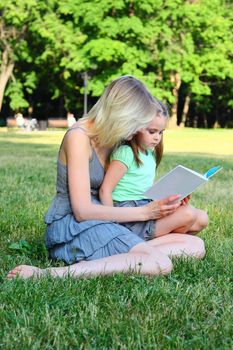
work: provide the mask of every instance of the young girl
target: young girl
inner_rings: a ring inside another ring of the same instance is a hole
[[[167,124],[168,114],[167,108],[159,101],[157,101],[161,109],[146,128],[139,131],[122,145],[112,152],[110,164],[99,192],[101,201],[105,205],[121,207],[134,207],[143,206],[151,201],[142,194],[154,183],[156,168],[160,163],[163,153],[163,132]],[[200,230],[207,220],[206,214],[200,210],[186,206],[186,215],[184,215],[184,207],[179,208],[172,214],[157,222],[154,220],[123,223],[123,225],[145,240],[149,240],[153,238],[161,236],[173,231],[178,233],[192,233]],[[181,204],[187,204],[189,198],[186,198]],[[172,230],[168,232],[171,228],[172,223]]]
[[[32,266],[22,265],[15,268],[8,274],[8,279],[18,275],[25,278],[32,276],[41,276],[45,273],[61,277],[71,273],[73,277],[84,276],[92,276],[103,274],[138,272],[142,274],[151,274],[170,273],[173,264],[168,256],[195,256],[199,258],[204,256],[205,250],[203,241],[197,237],[184,235],[182,239],[177,234],[156,238],[153,246],[125,227],[122,223],[161,219],[175,212],[180,207],[180,203],[171,204],[178,196],[171,196],[160,201],[153,201],[143,206],[132,208],[106,206],[100,203],[98,193],[105,174],[105,170],[111,151],[119,144],[130,138],[140,130],[144,130],[154,121],[154,117],[161,114],[161,104],[155,100],[140,81],[130,76],[123,76],[113,81],[106,89],[101,97],[87,115],[72,126],[64,136],[59,152],[57,164],[57,193],[45,217],[46,227],[46,245],[51,259],[61,260],[70,266],[41,269]],[[167,228],[167,232],[171,232],[171,228]]]

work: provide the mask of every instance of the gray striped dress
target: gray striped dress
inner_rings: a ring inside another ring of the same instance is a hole
[[[90,220],[79,222],[76,220],[72,212],[69,195],[67,175],[67,167],[61,163],[58,158],[57,165],[57,192],[49,209],[45,216],[45,223],[47,224],[46,233],[46,245],[51,259],[61,260],[68,264],[72,264],[84,260],[94,260],[122,253],[127,253],[133,246],[144,241],[138,236],[122,225],[111,221],[95,220]],[[98,196],[98,191],[103,180],[104,176],[104,170],[93,148],[92,157],[89,163],[91,194],[92,202],[101,205]]]

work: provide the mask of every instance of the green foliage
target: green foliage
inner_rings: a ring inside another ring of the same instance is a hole
[[[83,89],[82,73],[86,71],[90,77],[88,87],[89,95],[99,96],[108,82],[117,76],[124,74],[131,74],[144,81],[152,93],[161,99],[165,99],[171,104],[176,103],[180,93],[179,87],[174,80],[175,74],[185,86],[185,99],[188,95],[194,104],[202,96],[207,106],[210,100],[217,99],[220,105],[232,106],[232,95],[225,93],[225,85],[232,89],[233,66],[232,59],[233,44],[232,39],[232,3],[221,0],[188,1],[174,0],[146,0],[138,1],[120,0],[116,1],[110,0],[69,0],[39,1],[3,0],[0,5],[1,17],[1,26],[0,47],[3,51],[7,47],[9,54],[9,61],[15,61],[14,77],[17,82],[20,98],[15,98],[15,94],[6,93],[10,101],[11,108],[26,108],[25,100],[34,101],[35,108],[44,103],[42,98],[38,102],[38,94],[45,95],[47,99],[62,100],[67,110],[79,108],[82,99]],[[219,114],[214,103],[211,108],[206,108],[205,114]],[[225,123],[231,114],[227,109]],[[13,78],[8,85],[15,84]],[[198,105],[196,105],[197,114],[199,112]],[[45,94],[42,87],[46,86]]]
[[[17,242],[11,243],[8,248],[13,251],[15,251],[20,254],[21,253],[31,254],[33,251],[33,246],[26,241],[24,240],[20,240]]]
[[[14,110],[18,110],[16,109],[23,108],[21,109],[28,107],[29,105],[28,101],[24,98],[23,89],[23,84],[19,81],[13,81],[8,87],[5,95],[10,97],[10,107]]]

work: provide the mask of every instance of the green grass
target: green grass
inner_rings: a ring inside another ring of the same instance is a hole
[[[0,128],[0,219],[1,247],[0,262],[1,266],[0,283],[0,348],[5,349],[169,349],[232,349],[233,320],[232,293],[233,175],[233,130],[168,130],[165,136],[166,152],[159,171],[159,176],[179,163],[202,172],[212,166],[220,164],[225,169],[192,195],[192,204],[208,211],[210,219],[209,227],[200,235],[206,242],[207,254],[203,261],[189,260],[175,260],[173,273],[167,277],[146,277],[135,275],[117,275],[109,277],[98,277],[90,279],[53,279],[49,276],[38,280],[21,280],[7,281],[4,276],[15,265],[23,263],[33,264],[42,267],[51,266],[44,244],[44,229],[43,216],[49,205],[55,190],[56,168],[56,157],[63,132],[10,133]]]

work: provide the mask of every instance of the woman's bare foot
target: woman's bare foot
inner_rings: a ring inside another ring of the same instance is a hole
[[[14,278],[18,276],[25,279],[32,277],[39,278],[42,274],[43,270],[39,268],[33,266],[27,265],[19,265],[13,269],[8,273],[7,278],[10,279]]]

